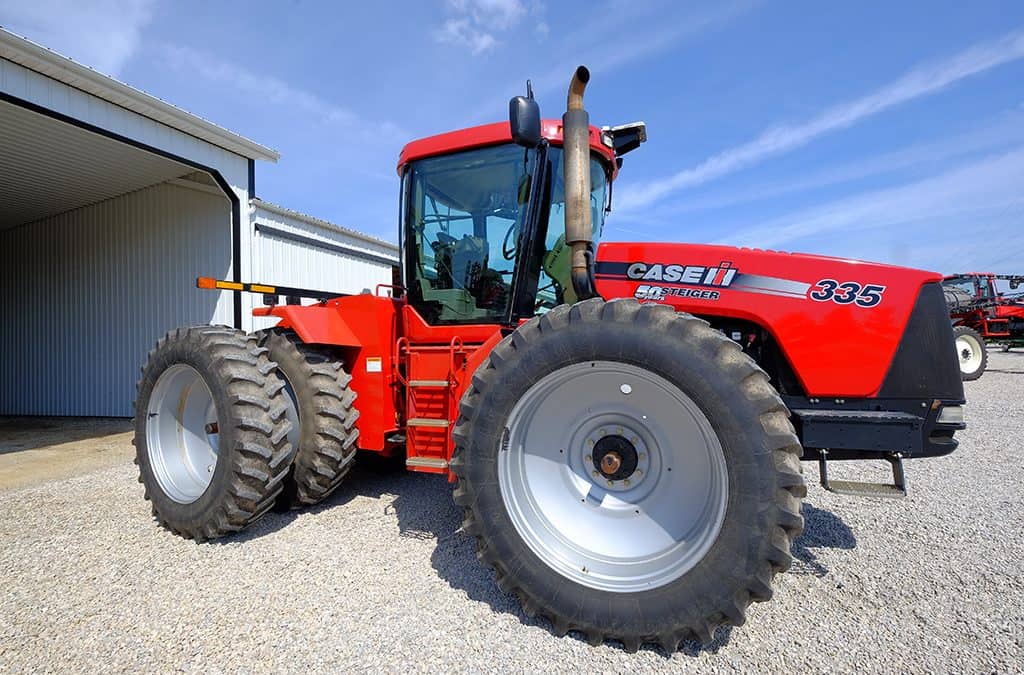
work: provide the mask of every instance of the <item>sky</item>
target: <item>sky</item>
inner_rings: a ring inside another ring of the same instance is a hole
[[[125,0],[0,0],[1,26],[281,152],[280,162],[257,164],[257,194],[264,199],[393,241],[397,236],[398,186],[395,165],[400,148],[411,139],[507,118],[507,98],[523,93],[529,77],[545,117],[560,117],[573,68],[584,63],[593,72],[586,99],[592,122],[603,126],[645,120],[649,141],[624,159],[603,239],[728,244],[841,256],[937,270],[1024,273],[1024,2],[851,2],[728,0],[675,2],[654,0],[455,0],[376,2]]]

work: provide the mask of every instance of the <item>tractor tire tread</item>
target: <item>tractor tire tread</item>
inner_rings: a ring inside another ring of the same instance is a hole
[[[144,497],[151,502],[153,516],[162,527],[183,537],[202,542],[239,531],[260,517],[281,491],[280,481],[287,472],[294,451],[286,439],[291,424],[285,417],[276,367],[253,336],[226,326],[194,326],[172,330],[158,340],[141,372],[137,387],[135,431],[136,463],[140,469],[139,481],[144,485]],[[213,483],[201,497],[202,508],[184,508],[165,497],[149,465],[146,432],[149,398],[160,374],[169,367],[184,361],[200,372],[212,390],[223,391],[222,402],[229,427],[221,429],[221,453],[227,452],[228,468],[224,484]]]
[[[294,462],[278,504],[282,508],[298,508],[319,503],[336,490],[352,467],[355,456],[358,430],[353,429],[360,412],[353,407],[358,394],[349,387],[352,377],[344,370],[344,363],[333,348],[305,343],[292,330],[273,328],[259,332],[261,345],[268,349],[284,379],[292,387],[299,410],[300,438]]]
[[[500,589],[521,598],[523,610],[529,615],[536,613],[548,618],[555,635],[577,630],[593,645],[609,640],[620,642],[629,651],[652,642],[671,654],[686,637],[708,644],[720,625],[742,625],[748,605],[771,599],[773,577],[791,566],[793,542],[803,530],[800,501],[807,493],[800,468],[801,446],[788,417],[788,411],[766,374],[729,339],[704,321],[662,305],[638,303],[631,299],[602,300],[595,299],[553,309],[544,315],[531,319],[496,346],[476,372],[460,403],[458,419],[453,430],[455,449],[450,468],[456,479],[454,501],[464,510],[463,531],[476,539],[479,558],[494,571]],[[763,446],[770,454],[774,470],[771,507],[762,509],[757,522],[747,524],[757,541],[756,561],[735,587],[712,590],[708,606],[700,613],[679,613],[689,619],[649,632],[635,632],[624,619],[616,629],[601,629],[584,616],[558,613],[540,598],[533,596],[498,554],[490,533],[475,510],[478,486],[471,480],[467,457],[484,390],[498,381],[520,352],[548,331],[563,330],[575,323],[587,324],[588,330],[599,331],[610,324],[640,323],[686,342],[712,359],[736,384],[736,391],[757,410]]]

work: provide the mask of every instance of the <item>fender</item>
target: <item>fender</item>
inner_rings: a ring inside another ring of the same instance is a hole
[[[280,305],[254,310],[254,315],[279,317],[278,327],[293,329],[305,343],[338,347],[344,356],[346,370],[352,377],[351,387],[358,395],[354,405],[361,414],[355,425],[360,431],[359,445],[361,449],[381,452],[387,449],[386,435],[396,429],[396,399],[392,392],[394,348],[398,332],[398,309],[404,302],[387,297],[361,294],[336,298],[314,305]]]
[[[309,305],[278,305],[266,308],[253,309],[253,315],[267,317],[271,316],[279,318],[278,327],[294,330],[304,343],[332,345],[347,347],[361,347],[363,343],[353,330],[337,305],[333,301],[325,304]]]

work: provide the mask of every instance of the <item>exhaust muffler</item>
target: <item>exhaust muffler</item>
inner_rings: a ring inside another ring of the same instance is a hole
[[[583,105],[584,90],[590,78],[589,69],[581,65],[575,71],[568,90],[567,109],[563,117],[563,173],[565,193],[565,240],[571,251],[571,277],[573,288],[579,301],[597,296],[594,284],[592,267],[593,257],[592,243],[593,233],[592,228],[589,126],[589,116]]]

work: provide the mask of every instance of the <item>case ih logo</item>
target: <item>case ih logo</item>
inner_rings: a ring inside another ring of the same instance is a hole
[[[715,287],[728,287],[736,276],[738,270],[732,267],[730,262],[723,261],[717,267],[695,266],[687,266],[675,264],[664,265],[659,263],[651,264],[640,262],[635,262],[629,265],[626,271],[627,278],[636,280]]]

